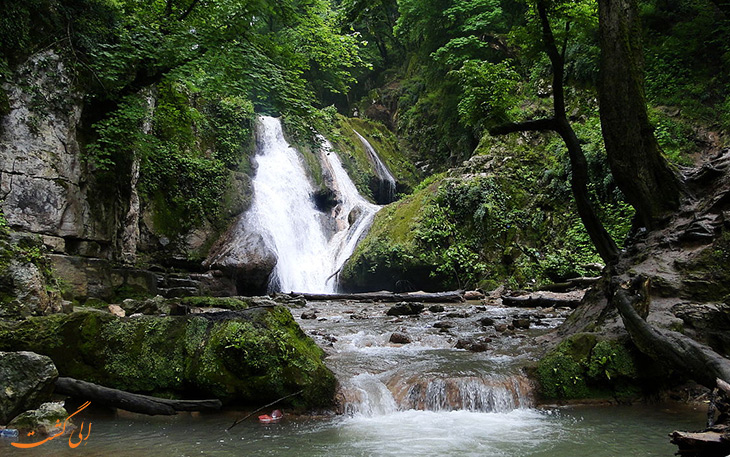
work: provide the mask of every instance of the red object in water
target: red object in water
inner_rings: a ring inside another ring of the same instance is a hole
[[[267,414],[258,416],[258,418],[259,422],[263,423],[267,423],[276,422],[281,419],[283,415],[282,411],[278,410],[274,410],[270,415]]]

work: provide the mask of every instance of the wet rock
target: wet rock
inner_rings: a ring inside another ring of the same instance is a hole
[[[467,313],[463,312],[452,312],[452,313],[445,314],[447,318],[467,318],[469,315]]]
[[[314,310],[307,310],[302,313],[300,317],[302,318],[300,319],[316,319],[317,317],[316,311]]]
[[[530,319],[528,318],[518,318],[512,320],[512,325],[514,328],[523,329],[529,329],[530,327]]]
[[[407,334],[400,332],[396,332],[392,333],[389,340],[391,343],[400,344],[408,344],[412,342],[411,338]]]
[[[48,357],[31,352],[0,352],[0,378],[1,382],[0,395],[0,424],[5,424],[19,414],[27,410],[35,408],[49,399],[53,389],[53,384],[58,376],[58,372],[51,359]]]
[[[513,328],[512,326],[504,323],[499,323],[494,325],[495,330],[500,333],[507,332],[505,331],[511,330],[511,326]]]
[[[484,327],[494,325],[494,319],[487,317],[485,317],[478,320],[479,325]]]
[[[350,319],[356,319],[360,320],[365,319],[369,319],[369,316],[367,312],[368,311],[362,310],[361,311],[350,314]]]
[[[400,302],[391,307],[386,313],[387,315],[391,316],[414,315],[420,314],[424,308],[424,304],[418,303]]]
[[[475,290],[473,291],[468,291],[464,293],[464,299],[469,300],[480,300],[485,298],[485,294],[484,293],[480,291]]]
[[[456,349],[464,349],[473,352],[482,352],[486,351],[488,347],[487,344],[492,341],[490,338],[485,338],[478,340],[473,339],[469,338],[459,338],[455,346]]]
[[[433,305],[428,308],[430,312],[435,313],[440,313],[445,311],[445,308],[441,305]]]
[[[48,435],[58,433],[61,426],[68,416],[68,414],[62,402],[50,402],[41,404],[37,409],[26,411],[17,416],[8,424],[8,428],[13,428],[18,429],[21,433],[33,431],[40,435]],[[67,432],[70,428],[67,426]]]

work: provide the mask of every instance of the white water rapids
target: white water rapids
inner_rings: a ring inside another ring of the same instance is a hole
[[[257,122],[257,138],[256,173],[253,180],[254,200],[246,216],[248,228],[261,234],[267,247],[276,255],[277,262],[269,283],[270,291],[326,293],[336,292],[336,276],[342,266],[352,253],[358,242],[367,230],[380,207],[369,202],[360,195],[331,145],[324,137],[318,136],[322,144],[319,155],[324,171],[331,179],[331,187],[335,192],[337,203],[329,215],[318,210],[313,200],[314,190],[299,152],[288,144],[284,137],[279,119],[261,115]],[[334,221],[335,232],[326,229],[329,217]]]

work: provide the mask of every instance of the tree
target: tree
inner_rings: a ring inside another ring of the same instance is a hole
[[[613,263],[618,258],[618,247],[605,228],[594,210],[588,195],[588,169],[586,159],[578,138],[569,122],[566,111],[564,83],[565,67],[565,54],[567,46],[567,38],[562,45],[562,49],[558,48],[548,16],[548,10],[549,6],[547,0],[538,0],[536,7],[542,32],[542,42],[552,67],[552,83],[553,117],[507,124],[490,129],[490,135],[500,135],[523,131],[552,131],[560,135],[567,148],[571,166],[571,187],[579,215],[596,249],[603,260],[608,264]],[[570,28],[570,22],[566,22],[566,29]]]
[[[654,130],[648,118],[643,82],[643,55],[636,0],[599,0],[599,20],[601,51],[601,66],[599,92],[601,125],[610,167],[616,182],[628,201],[636,210],[636,223],[649,229],[655,228],[661,221],[678,208],[683,190],[681,180],[665,159],[654,135]]]

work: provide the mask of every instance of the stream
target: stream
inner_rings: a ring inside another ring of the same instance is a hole
[[[92,423],[90,434],[80,447],[71,450],[68,437],[60,437],[31,450],[11,448],[8,440],[0,439],[0,455],[173,456],[469,456],[506,457],[535,456],[554,457],[671,456],[675,452],[666,435],[674,429],[697,429],[704,423],[704,412],[680,405],[536,407],[529,382],[521,372],[521,367],[533,360],[533,338],[560,324],[568,311],[523,309],[485,306],[479,303],[445,304],[442,312],[425,311],[418,316],[387,316],[388,303],[312,302],[305,308],[291,309],[303,329],[327,350],[327,362],[342,384],[341,394],[342,414],[317,417],[286,415],[280,423],[261,424],[253,417],[228,432],[224,430],[245,413],[233,411],[212,414],[186,413],[171,417],[149,417],[123,412],[110,414],[90,409],[79,414],[75,422]],[[530,320],[531,328],[500,334],[491,326],[482,326],[479,321],[486,317],[506,324],[516,317]],[[490,340],[482,353],[453,348],[459,339]],[[413,342],[399,345],[388,342],[393,331],[407,335]],[[316,319],[300,319],[304,311],[315,311]]]

